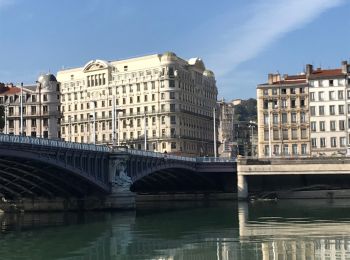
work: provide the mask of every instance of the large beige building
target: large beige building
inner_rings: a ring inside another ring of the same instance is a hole
[[[60,137],[59,121],[61,116],[60,113],[60,105],[59,86],[54,75],[50,74],[40,75],[36,84],[23,86],[15,86],[12,84],[7,85],[1,84],[0,87],[0,106],[2,106],[4,110],[4,115],[6,119],[3,126],[2,133],[14,135],[19,135],[55,139],[59,139]],[[22,103],[23,111],[21,115],[21,93],[23,96]],[[21,116],[23,119],[21,128]]]
[[[216,103],[217,91],[214,73],[206,69],[201,59],[193,58],[187,61],[170,52],[116,61],[92,60],[82,67],[58,71],[57,78],[61,85],[61,107],[63,114],[61,125],[62,137],[67,141],[125,145],[137,149],[145,149],[153,151],[191,154],[195,155],[202,154],[213,155],[213,108]],[[114,117],[113,106],[117,111]]]
[[[309,129],[308,84],[305,74],[288,76],[287,74],[283,78],[278,74],[269,74],[268,82],[265,84],[258,85],[257,90],[258,127],[258,157],[286,156],[310,156],[310,133]]]

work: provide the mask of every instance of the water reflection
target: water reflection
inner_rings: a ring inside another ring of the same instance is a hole
[[[81,214],[72,213],[30,214],[8,214],[0,215],[0,259],[167,259],[176,260],[212,259],[223,260],[236,259],[311,260],[326,260],[350,259],[350,204],[345,201],[328,202],[324,201],[280,201],[271,203],[226,203],[197,205],[199,204],[180,203],[179,209],[175,203],[150,204],[135,212],[112,213],[100,212]]]
[[[336,260],[350,260],[350,204],[346,201],[304,201],[285,201],[269,203],[257,203],[253,204],[239,203],[238,209],[239,221],[239,230],[241,242],[250,244],[253,241],[261,241],[262,259],[285,260],[293,259]]]

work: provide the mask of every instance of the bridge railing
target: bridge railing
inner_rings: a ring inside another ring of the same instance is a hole
[[[0,142],[15,143],[20,143],[27,144],[44,146],[53,147],[64,148],[82,150],[96,151],[103,152],[110,152],[111,150],[112,149],[107,146],[99,145],[88,144],[69,142],[64,141],[47,139],[43,138],[39,138],[24,136],[8,135],[0,134]]]
[[[160,158],[176,160],[182,161],[197,162],[205,163],[220,162],[236,162],[236,158],[212,157],[191,157],[174,155],[156,152],[140,150],[132,149],[130,149],[126,147],[118,147],[117,149],[118,151],[122,151],[130,154],[139,156],[148,157]]]
[[[206,163],[211,163],[215,162],[219,163],[228,162],[236,162],[236,158],[217,157],[197,157],[196,160],[197,162]]]
[[[148,157],[160,158],[178,160],[185,161],[196,162],[196,158],[190,157],[180,156],[167,154],[149,151],[137,150],[133,149],[129,149],[125,147],[126,148],[118,148],[118,150],[123,151],[124,151],[133,155]]]

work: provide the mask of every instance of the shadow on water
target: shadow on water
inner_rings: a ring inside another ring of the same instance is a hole
[[[254,203],[219,202],[202,203],[184,202],[166,202],[148,203],[135,212],[110,213],[106,212],[75,213],[7,214],[0,215],[0,259],[195,259],[218,259],[222,260],[235,259],[350,259],[350,202],[345,200],[333,201],[303,201],[258,202]]]

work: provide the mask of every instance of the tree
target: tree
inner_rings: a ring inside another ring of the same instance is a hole
[[[241,104],[234,106],[234,108],[235,120],[240,121],[256,121],[257,119],[257,103],[256,99],[251,98],[247,100],[242,100]]]

